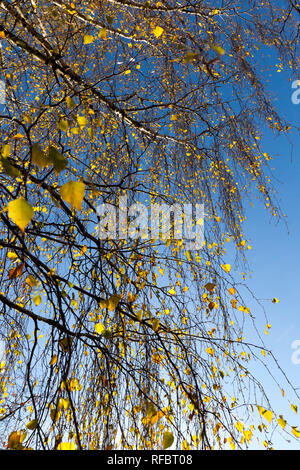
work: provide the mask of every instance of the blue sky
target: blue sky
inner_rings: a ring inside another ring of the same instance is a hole
[[[299,300],[300,288],[300,251],[299,247],[300,233],[300,213],[299,209],[300,193],[300,165],[299,152],[300,138],[297,129],[291,129],[288,140],[285,136],[276,137],[266,129],[262,131],[265,150],[274,158],[269,164],[273,170],[273,181],[278,193],[278,198],[282,211],[287,216],[278,223],[267,213],[262,204],[256,202],[253,207],[245,203],[247,219],[244,226],[245,233],[253,249],[247,253],[252,274],[247,283],[265,309],[271,328],[268,336],[263,335],[266,321],[262,310],[258,308],[254,301],[250,306],[252,312],[255,316],[259,331],[264,337],[266,344],[273,352],[283,370],[300,393],[300,364],[294,364],[291,358],[293,351],[291,347],[292,342],[300,339],[300,304]],[[287,120],[298,126],[300,119],[300,105],[293,104],[291,100],[292,90],[291,83],[300,77],[292,77],[292,81],[288,81],[289,75],[284,71],[273,76],[270,86],[272,93],[277,98],[277,107]],[[288,393],[283,380],[279,379],[286,391],[286,397],[282,398],[281,393],[272,380],[258,367],[257,372],[262,377],[262,381],[276,409],[291,425],[300,427],[300,410],[297,415],[292,411],[288,399],[300,408],[300,403],[293,393]],[[300,444],[293,441],[289,444],[277,438],[273,441],[276,448],[295,448],[300,449]],[[281,301],[275,305],[271,301],[275,297]],[[275,365],[270,370],[278,378]]]

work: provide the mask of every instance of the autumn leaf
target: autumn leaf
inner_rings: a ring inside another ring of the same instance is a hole
[[[231,265],[229,264],[225,264],[221,265],[221,268],[227,273],[229,273],[231,270]]]
[[[36,295],[33,299],[34,304],[37,306],[39,306],[41,304],[42,300],[41,295]]]
[[[100,335],[102,335],[105,329],[104,325],[102,323],[99,323],[95,324],[95,331]]]
[[[57,124],[58,129],[60,129],[62,131],[66,132],[68,130],[69,126],[68,120],[64,119],[61,119]]]
[[[293,404],[291,404],[291,407],[293,411],[297,414],[298,410],[297,406]]]
[[[34,419],[30,421],[26,424],[27,429],[32,430],[36,429],[38,425],[38,420],[36,419]]]
[[[8,203],[8,215],[17,226],[24,232],[25,228],[30,222],[34,215],[32,207],[26,200],[21,197]]]
[[[19,264],[19,265],[15,267],[10,269],[8,274],[8,278],[11,279],[16,279],[16,278],[21,276],[23,270],[24,264]]]
[[[211,45],[211,48],[220,55],[224,55],[225,54],[225,50],[220,46],[216,45]]]
[[[116,294],[117,295],[113,295],[108,299],[108,303],[107,306],[110,311],[116,310],[115,309],[118,305],[121,299],[121,296]]]
[[[285,429],[287,423],[288,422],[284,420],[281,414],[277,420],[278,424],[280,425],[282,429]]]
[[[163,447],[164,450],[172,446],[172,445],[174,441],[174,437],[172,432],[165,432],[163,435],[163,439],[162,443]]]
[[[82,208],[82,204],[84,196],[85,186],[84,182],[78,181],[70,181],[66,183],[59,189],[59,192],[62,198],[63,199],[73,207],[79,210],[83,209]]]
[[[90,44],[94,41],[94,37],[91,35],[85,35],[84,37],[84,41],[83,41],[85,45]]]
[[[157,26],[152,30],[154,31],[152,31],[155,37],[158,38],[163,34],[164,30],[162,27],[158,26]]]
[[[39,144],[35,143],[32,146],[32,163],[42,168],[48,167],[51,163],[51,161],[46,157]]]
[[[215,290],[216,284],[212,283],[208,282],[210,283],[208,283],[205,285],[206,291],[207,289],[210,293],[213,292],[214,288]]]
[[[77,117],[77,121],[81,128],[82,126],[82,128],[88,125],[88,119],[84,116],[82,116],[78,115]]]
[[[49,146],[48,151],[48,155],[53,165],[56,172],[57,173],[59,173],[67,167],[68,161],[55,147],[51,146]]]
[[[60,450],[68,451],[72,450],[76,450],[76,446],[75,446],[74,442],[63,442],[59,444],[58,445],[57,449]]]
[[[73,342],[72,338],[66,337],[59,341],[59,345],[63,352],[68,352],[70,349],[72,345],[72,341]]]

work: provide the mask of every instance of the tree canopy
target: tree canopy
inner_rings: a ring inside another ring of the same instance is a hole
[[[264,75],[285,67],[295,74],[299,66],[298,35],[299,7],[295,1],[215,1],[213,6],[208,1],[55,0],[0,0],[1,73],[6,86],[6,104],[0,108],[1,136],[0,308],[0,337],[5,340],[6,355],[0,369],[0,426],[3,445],[11,449],[162,449],[174,445],[180,449],[246,448],[259,433],[261,447],[272,447],[271,431],[276,429],[298,438],[300,430],[290,426],[273,406],[261,383],[253,374],[252,363],[274,361],[258,332],[256,343],[244,336],[244,325],[252,323],[255,334],[255,315],[246,304],[230,263],[234,251],[238,268],[246,284],[249,243],[243,229],[245,200],[258,197],[274,217],[281,217],[268,167],[271,157],[261,145],[261,129],[271,128],[275,134],[289,132],[290,126],[276,109]],[[204,204],[205,243],[201,250],[187,250],[183,238],[154,239],[150,236],[99,240],[97,207],[104,202],[117,208],[121,197],[127,196],[129,204]]]

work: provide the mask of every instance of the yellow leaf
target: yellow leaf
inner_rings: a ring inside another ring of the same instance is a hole
[[[62,131],[66,132],[68,130],[69,124],[67,120],[65,119],[61,119],[57,124],[58,129],[60,129]]]
[[[71,109],[75,106],[75,102],[74,102],[73,98],[72,98],[69,96],[66,97],[66,102],[69,109]]]
[[[2,148],[1,152],[1,156],[4,158],[8,158],[10,155],[10,146],[9,144],[5,144]]]
[[[229,288],[228,291],[230,295],[234,295],[236,293],[236,289],[232,287],[233,288]]]
[[[152,31],[156,38],[158,38],[163,34],[164,30],[162,27],[158,26],[157,26],[152,30],[154,31]]]
[[[95,324],[95,331],[100,335],[104,332],[105,328],[103,324],[102,323],[99,323]]]
[[[273,298],[272,303],[279,303],[279,300],[277,298]]]
[[[224,55],[225,54],[225,50],[220,46],[216,45],[211,45],[211,48],[220,55]]]
[[[63,442],[59,444],[57,448],[59,450],[76,450],[76,446],[75,446],[74,442]]]
[[[292,427],[292,432],[295,437],[299,438],[300,436],[300,432],[296,427]]]
[[[39,166],[40,168],[44,168],[50,165],[51,161],[45,156],[39,144],[34,143],[32,146],[32,163]]]
[[[32,430],[36,429],[36,428],[38,425],[38,420],[36,419],[34,419],[32,420],[26,424],[27,429]]]
[[[243,434],[248,443],[249,443],[250,439],[251,441],[252,435],[253,434],[251,430],[246,430],[242,432],[244,433]]]
[[[213,356],[214,354],[214,349],[213,349],[210,347],[206,349],[206,351],[209,355]]]
[[[29,203],[21,197],[8,203],[8,215],[17,226],[24,232],[25,228],[30,222],[34,215],[33,209]]]
[[[291,403],[291,407],[293,411],[297,414],[297,412],[298,410],[296,405],[292,404]]]
[[[231,265],[229,264],[225,264],[221,265],[221,267],[225,272],[229,273],[231,270]]]
[[[260,406],[257,406],[259,412],[261,416],[263,416],[270,424],[271,422],[273,417],[273,413],[271,411],[267,410]]]
[[[98,35],[100,39],[106,40],[107,38],[107,30],[105,28],[101,28]]]
[[[278,424],[283,428],[281,429],[285,429],[287,422],[288,421],[285,421],[281,415],[280,416],[277,420]]]
[[[271,411],[267,410],[265,410],[264,414],[263,412],[263,416],[270,424],[271,422],[273,417],[273,413]]]
[[[240,422],[236,422],[235,426],[239,432],[242,432],[244,428],[243,424]]]
[[[25,282],[31,287],[35,287],[36,286],[38,282],[34,277],[35,276],[30,275],[26,278]]]
[[[172,432],[165,432],[163,435],[163,440],[162,445],[163,443],[163,448],[164,450],[172,446],[172,445],[174,441],[174,437]]]
[[[84,38],[84,43],[85,45],[88,44],[92,43],[94,41],[94,37],[91,35],[85,35]]]
[[[152,362],[158,364],[160,364],[161,363],[163,359],[163,355],[158,353],[154,353],[153,355],[152,353]]]
[[[172,289],[171,289],[168,291],[170,295],[175,295],[176,293],[175,289],[174,288],[173,286]]]
[[[119,295],[112,295],[108,300],[107,308],[111,311],[115,310],[115,309],[118,305],[121,298],[121,296]]]
[[[41,296],[40,295],[36,295],[33,299],[34,304],[37,306],[39,306],[41,304],[42,300]]]
[[[65,184],[59,189],[59,192],[62,198],[73,207],[74,207],[79,210],[83,209],[82,208],[82,204],[84,196],[85,186],[83,182],[79,181],[70,181]]]
[[[50,365],[53,365],[57,363],[57,355],[53,355],[50,362]]]
[[[22,450],[23,446],[22,447],[22,443],[26,437],[27,433],[25,432],[26,433],[19,431],[13,431],[9,436],[8,441],[7,448],[17,450]]]
[[[88,124],[88,119],[84,116],[79,116],[78,114],[77,119],[77,121],[80,126],[83,127],[87,126]]]

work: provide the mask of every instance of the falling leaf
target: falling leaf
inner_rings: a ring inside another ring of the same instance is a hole
[[[221,265],[221,267],[225,272],[229,273],[231,270],[231,265],[229,264],[225,264]]]
[[[68,130],[69,126],[69,124],[67,120],[65,119],[61,119],[57,124],[58,129],[60,129],[62,131],[66,132]]]
[[[220,55],[224,55],[225,54],[225,50],[220,46],[216,45],[211,45],[211,48]]]
[[[118,305],[121,299],[121,296],[116,294],[116,295],[111,296],[108,300],[107,307],[110,311],[116,310],[115,309]]]
[[[288,421],[285,421],[281,415],[280,416],[277,420],[278,424],[283,428],[281,429],[285,429],[287,422]]]
[[[193,61],[199,57],[199,53],[197,52],[188,52],[184,57],[183,59],[184,63],[189,63]]]
[[[244,427],[242,423],[238,421],[239,422],[236,422],[235,426],[239,432],[243,432]]]
[[[88,124],[88,119],[84,116],[79,116],[78,114],[77,119],[77,121],[80,126],[83,127],[87,126]]]
[[[92,43],[94,41],[94,37],[91,35],[85,35],[84,37],[84,41],[83,41],[85,45],[88,44]]]
[[[57,363],[57,358],[58,360],[57,355],[53,355],[50,362],[50,365],[53,365]]]
[[[104,325],[102,323],[99,323],[95,324],[95,331],[100,335],[102,335],[105,329]]]
[[[296,405],[292,404],[291,403],[291,407],[293,411],[297,414],[298,409]]]
[[[1,163],[5,174],[6,174],[11,177],[20,177],[21,175],[20,171],[12,165],[8,159],[3,157],[1,159]]]
[[[164,30],[162,27],[158,26],[157,26],[152,30],[154,31],[152,31],[155,37],[158,38],[163,34]]]
[[[98,36],[100,39],[107,40],[107,30],[105,28],[101,28],[99,32]]]
[[[36,295],[33,299],[34,304],[37,306],[39,306],[41,304],[42,300],[41,296],[40,295]]]
[[[47,158],[39,145],[40,144],[34,143],[32,146],[32,163],[42,168],[48,167],[51,163],[51,161]]]
[[[172,445],[174,441],[174,437],[172,432],[165,432],[163,435],[163,439],[162,443],[163,447],[164,450],[172,446]]]
[[[84,196],[85,186],[84,182],[78,181],[70,181],[65,184],[59,189],[59,192],[62,198],[63,199],[73,207],[79,210],[83,209],[82,208],[82,204]]]
[[[33,209],[29,203],[21,197],[8,203],[8,215],[17,226],[24,232],[25,228],[30,222],[34,215]]]
[[[26,424],[27,429],[32,430],[36,429],[36,428],[38,425],[38,420],[36,419],[34,419],[30,421]]]
[[[12,268],[9,270],[8,277],[10,279],[16,279],[16,278],[21,276],[22,274],[24,264],[20,264],[14,268]]]
[[[72,97],[68,96],[66,98],[66,102],[69,109],[71,109],[75,107],[75,103]]]
[[[27,284],[31,287],[35,287],[36,286],[38,282],[34,277],[35,276],[30,275],[28,276],[27,276],[25,280],[26,284]]]
[[[61,349],[65,352],[67,352],[69,351],[71,346],[72,346],[72,338],[65,337],[59,341],[59,345]]]
[[[48,150],[48,154],[49,158],[53,164],[56,173],[58,173],[63,170],[67,167],[68,161],[55,147],[51,146],[49,146]]]
[[[76,450],[76,446],[75,446],[74,442],[63,442],[59,444],[57,448],[58,450],[62,450],[66,451],[66,450],[70,451],[71,450]]]

